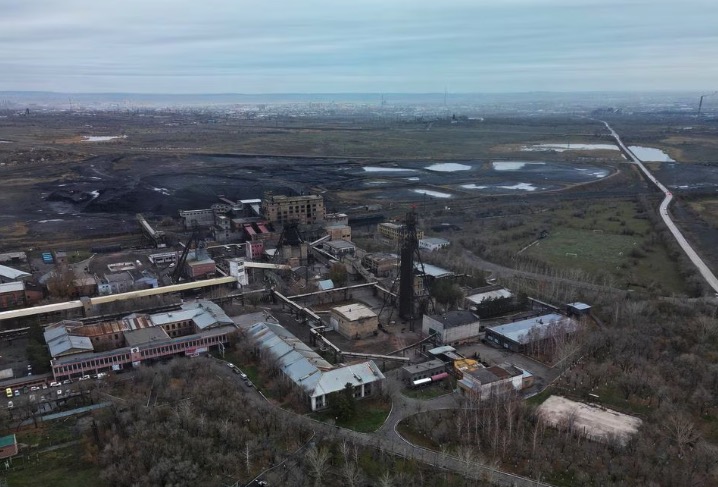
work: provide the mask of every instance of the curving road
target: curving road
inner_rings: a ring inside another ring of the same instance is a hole
[[[610,132],[623,152],[641,169],[648,179],[654,183],[663,193],[665,197],[661,203],[659,211],[662,218],[676,240],[703,277],[715,292],[718,294],[718,280],[710,269],[698,255],[685,238],[673,221],[668,211],[668,208],[673,198],[672,193],[650,173],[641,160],[638,158],[624,145],[619,136],[607,122],[602,121]]]

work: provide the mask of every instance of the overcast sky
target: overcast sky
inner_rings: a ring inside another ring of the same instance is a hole
[[[718,0],[225,0],[0,0],[0,90],[34,90],[72,92],[224,93],[395,92],[449,92],[718,90]]]

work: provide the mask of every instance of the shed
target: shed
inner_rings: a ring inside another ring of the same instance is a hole
[[[503,325],[486,328],[486,340],[498,346],[517,352],[525,352],[529,345],[548,339],[561,333],[574,333],[578,328],[578,323],[569,317],[555,313],[551,313]]]
[[[569,316],[580,316],[589,315],[591,311],[591,306],[585,303],[581,302],[574,302],[566,305],[566,311]]]
[[[15,434],[11,434],[6,436],[0,437],[0,459],[10,458],[18,454],[18,446],[16,436]]]

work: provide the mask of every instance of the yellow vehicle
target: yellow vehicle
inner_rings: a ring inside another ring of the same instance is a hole
[[[13,397],[13,392],[11,388],[6,388],[6,396],[10,398]]]

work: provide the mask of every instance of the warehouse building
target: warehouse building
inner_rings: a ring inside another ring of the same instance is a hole
[[[572,334],[578,330],[578,323],[569,317],[555,313],[551,313],[511,323],[487,328],[485,338],[489,342],[514,352],[524,353],[532,346],[561,335]]]
[[[149,315],[130,315],[122,319],[90,324],[74,321],[62,321],[46,328],[44,334],[52,358],[51,363],[53,375],[56,380],[113,370],[118,370],[174,355],[194,355],[207,352],[211,348],[228,342],[230,337],[236,330],[234,323],[219,306],[208,300],[183,304],[179,310]]]
[[[354,398],[359,399],[379,395],[382,390],[385,377],[372,360],[348,365],[333,366],[322,357],[280,325],[266,322],[260,322],[252,325],[247,329],[247,333],[262,358],[278,366],[282,374],[306,397],[308,405],[312,411],[328,408],[330,395],[343,391],[348,383],[354,388]]]
[[[457,310],[431,316],[427,315],[423,315],[422,326],[422,333],[427,336],[434,335],[436,344],[453,344],[465,342],[473,340],[478,337],[480,330],[480,325],[479,320],[471,311]]]
[[[333,308],[330,313],[330,327],[345,337],[351,339],[365,338],[373,335],[377,332],[378,328],[379,319],[377,314],[369,308],[362,304],[357,303]]]
[[[371,254],[366,254],[362,259],[362,265],[377,277],[389,277],[395,275],[399,267],[399,258],[397,254],[387,253],[373,253]]]

